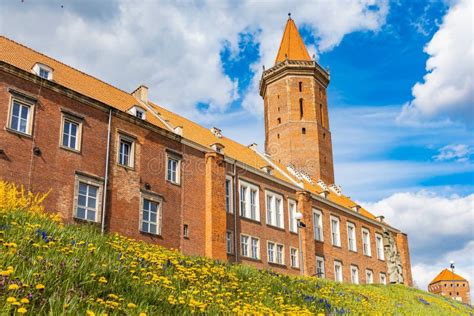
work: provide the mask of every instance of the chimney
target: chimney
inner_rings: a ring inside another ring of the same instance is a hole
[[[222,138],[222,133],[221,129],[220,129],[216,127],[213,127],[209,130],[218,138]]]
[[[148,87],[142,84],[136,89],[132,92],[132,95],[144,103],[147,104],[148,100]]]
[[[352,210],[357,213],[359,213],[361,206],[360,205],[356,205],[352,207]]]

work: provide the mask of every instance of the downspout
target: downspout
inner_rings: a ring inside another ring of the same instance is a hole
[[[239,261],[238,241],[237,230],[237,204],[238,206],[237,199],[237,188],[238,176],[236,170],[236,165],[237,161],[235,160],[234,159],[233,168],[234,183],[233,188],[233,200],[234,220],[234,246],[235,258],[235,262]]]
[[[111,126],[112,112],[112,108],[110,108],[109,111],[108,125],[107,136],[107,142],[106,153],[105,166],[104,187],[103,199],[102,204],[102,210],[101,229],[101,233],[104,234],[105,230],[105,221],[107,205],[106,206],[107,196],[108,179],[109,169],[110,148],[111,134]]]

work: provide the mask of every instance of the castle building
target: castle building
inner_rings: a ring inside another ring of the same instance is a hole
[[[209,129],[182,117],[149,100],[147,86],[141,85],[131,94],[4,37],[0,38],[0,179],[17,183],[34,192],[51,191],[45,202],[46,209],[59,213],[68,223],[93,223],[102,229],[178,250],[185,254],[211,257],[223,261],[246,264],[280,273],[308,275],[355,283],[402,283],[412,286],[412,279],[407,235],[349,199],[335,183],[326,89],[329,83],[329,73],[310,58],[293,19],[288,19],[274,66],[263,72],[260,87],[265,110],[265,153],[258,152],[256,144],[246,146],[226,137],[225,132],[216,127]]]
[[[429,292],[447,297],[460,301],[467,304],[471,304],[470,295],[470,290],[469,283],[466,279],[459,275],[453,272],[448,269],[444,269],[432,280],[428,286],[428,290]]]

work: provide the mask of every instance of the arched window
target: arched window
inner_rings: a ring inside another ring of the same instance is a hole
[[[299,99],[300,113],[300,120],[303,119],[304,114],[303,109],[303,99],[301,99],[303,98]]]

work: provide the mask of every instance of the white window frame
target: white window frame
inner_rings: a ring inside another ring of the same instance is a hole
[[[23,135],[31,136],[32,135],[35,104],[31,102],[27,102],[19,98],[12,96],[10,99],[10,101],[7,126],[9,131]],[[13,121],[13,109],[16,102],[20,107],[19,119],[17,128],[12,127]],[[25,131],[22,131],[18,128],[20,127],[21,109],[24,107],[28,109],[25,127]]]
[[[380,260],[385,260],[384,253],[383,236],[380,234],[379,233],[375,233],[376,245],[377,258]]]
[[[33,67],[33,72],[40,77],[44,79],[51,80],[53,79],[53,69],[50,67],[40,63],[36,63]],[[46,77],[39,75],[41,74],[41,70],[44,71],[48,72],[48,76]]]
[[[292,199],[288,199],[288,209],[289,227],[289,231],[292,232],[297,233],[298,228],[297,225],[296,215],[297,211],[297,203],[296,201]]]
[[[102,202],[103,186],[103,182],[94,178],[76,174],[75,179],[74,199],[73,208],[73,217],[77,219],[91,222],[100,223],[102,219]],[[94,220],[87,220],[87,213],[85,214],[85,218],[77,217],[77,210],[79,206],[79,190],[80,182],[89,186],[94,186],[98,188],[97,191],[96,199],[95,216]]]
[[[334,260],[334,280],[337,282],[343,282],[343,267],[342,262],[338,261],[339,260]],[[339,269],[340,273],[337,272],[337,267],[341,268]]]
[[[341,243],[340,224],[340,220],[339,218],[334,216],[330,216],[330,220],[331,238],[331,243],[334,247],[335,246],[341,247]],[[333,222],[336,222],[337,224],[337,230],[336,232],[334,231]]]
[[[359,284],[359,270],[357,266],[355,265],[351,265],[350,268],[351,276],[351,280],[352,284]]]
[[[282,244],[271,241],[267,241],[267,261],[270,263],[282,265],[286,264],[285,263],[285,252],[284,245]]]
[[[323,242],[324,241],[323,222],[323,214],[321,210],[314,208],[313,209],[313,218],[314,236],[315,240],[321,241]],[[318,223],[316,223],[316,216],[314,215],[318,215],[319,217]],[[319,231],[319,235],[318,237],[318,233]]]
[[[244,257],[249,258],[250,256],[250,242],[251,238],[249,235],[241,234],[240,239],[240,244],[241,256]]]
[[[233,201],[234,203],[233,194],[233,178],[234,177],[226,175],[225,186],[225,196],[226,212],[230,214],[233,214],[234,212],[234,208]],[[229,188],[228,186],[229,183]]]
[[[275,242],[267,241],[267,262],[272,263],[276,263],[276,244],[274,243]]]
[[[169,152],[166,152],[166,167],[165,178],[168,182],[179,185],[181,182],[181,162],[182,158],[177,155]],[[170,175],[174,174],[172,170],[170,174],[170,161],[175,161],[176,163],[176,169],[174,172],[175,178],[170,177]]]
[[[352,251],[357,252],[357,247],[356,232],[356,228],[355,224],[351,223],[352,222],[347,222],[347,227],[348,245],[348,250]],[[352,229],[352,233],[350,233],[350,228]],[[351,242],[352,239],[352,244]]]
[[[241,256],[247,258],[256,260],[260,260],[260,239],[256,237],[245,234],[241,234]],[[246,250],[246,254],[244,253],[243,240],[243,239],[247,238]],[[257,243],[257,249],[254,253],[254,241],[258,242]]]
[[[386,285],[387,283],[387,281],[386,274],[382,272],[379,273],[380,284]]]
[[[239,183],[239,202],[240,216],[246,218],[256,221],[260,222],[260,218],[259,187],[250,183],[240,180]],[[256,192],[254,204],[252,204],[252,191]],[[242,196],[242,191],[245,187],[245,196]],[[254,208],[254,217],[252,217],[252,205]]]
[[[117,162],[120,166],[129,168],[133,169],[134,168],[135,158],[135,144],[136,140],[132,137],[121,133],[118,134],[117,153]],[[122,154],[121,150],[122,146],[122,142],[127,143],[131,146],[130,147],[128,155],[128,160],[126,163],[122,163],[121,158]]]
[[[82,136],[83,121],[81,118],[77,118],[71,115],[64,113],[62,113],[61,125],[60,134],[60,147],[69,150],[77,152],[81,152]],[[67,145],[64,145],[64,133],[65,123],[68,122],[77,125],[76,136],[75,134],[76,142],[75,147],[71,147]]]
[[[317,277],[321,278],[325,278],[325,262],[324,257],[318,256],[316,256],[316,273]],[[321,263],[321,265],[318,265],[318,263]],[[318,269],[322,271],[318,272]]]
[[[283,196],[274,192],[266,190],[265,193],[266,217],[266,221],[267,225],[268,225],[284,229],[284,225],[283,202]]]
[[[162,208],[163,202],[161,197],[157,195],[145,192],[141,192],[140,207],[139,227],[139,231],[145,233],[160,236],[162,232]],[[151,202],[157,204],[157,209],[156,220],[154,224],[151,220],[144,220],[143,217],[144,205],[146,199]],[[143,230],[143,222],[149,223],[148,225],[152,224],[156,225],[156,233],[154,233],[149,231]]]
[[[292,268],[299,268],[299,250],[298,248],[290,247],[290,264]]]
[[[232,254],[234,253],[233,246],[234,248],[233,232],[228,230],[226,232],[226,250],[227,254]]]
[[[371,246],[370,235],[370,231],[366,228],[362,228],[362,238],[363,254],[366,256],[371,257]],[[366,241],[364,235],[367,234],[367,244]]]
[[[373,271],[369,269],[366,269],[366,284],[373,284],[374,280],[373,279]]]

